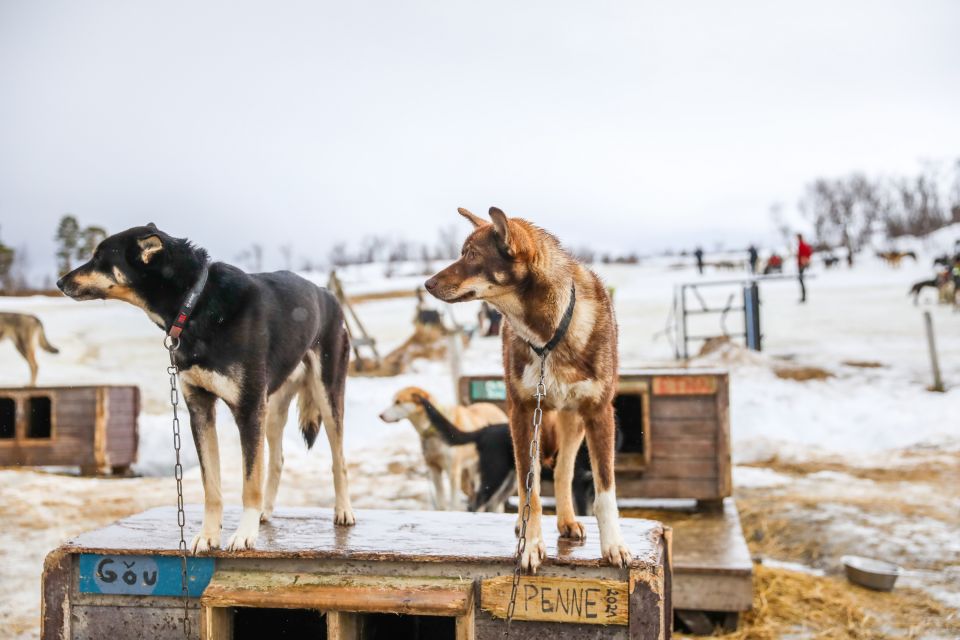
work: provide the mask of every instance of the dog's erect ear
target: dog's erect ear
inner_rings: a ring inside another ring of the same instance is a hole
[[[507,248],[509,249],[511,245],[509,228],[507,216],[503,211],[496,207],[490,207],[489,214],[494,226],[495,233]]]
[[[159,252],[163,250],[163,243],[161,239],[158,235],[152,234],[139,238],[137,241],[141,249],[141,260],[146,264],[150,263]]]
[[[157,226],[152,222],[151,222],[147,224],[146,227],[154,230],[158,230]]]
[[[467,219],[473,224],[474,228],[478,228],[486,225],[490,223],[477,216],[468,210],[464,208],[458,208],[458,212]]]

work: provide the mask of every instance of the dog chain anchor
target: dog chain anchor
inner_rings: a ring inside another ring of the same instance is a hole
[[[536,400],[536,407],[533,414],[533,435],[529,450],[530,464],[525,480],[525,502],[521,511],[521,523],[516,552],[516,558],[509,602],[506,615],[507,625],[505,636],[509,635],[515,608],[522,567],[522,557],[526,544],[526,532],[531,510],[531,495],[535,478],[535,468],[540,456],[540,431],[543,413],[541,402],[546,395],[545,378],[545,366],[546,358],[549,352],[545,350],[540,354],[540,374],[535,396]]]
[[[164,344],[169,353],[170,361],[167,371],[170,377],[170,402],[172,409],[172,427],[175,455],[175,475],[177,490],[177,520],[180,532],[179,549],[181,561],[181,585],[183,601],[183,626],[184,638],[191,640],[192,636],[189,614],[189,595],[187,561],[187,547],[185,539],[185,516],[183,490],[183,469],[180,456],[181,444],[180,425],[178,415],[179,395],[177,385],[177,381],[179,369],[175,361],[174,355],[180,345],[180,339],[169,335],[165,337]]]

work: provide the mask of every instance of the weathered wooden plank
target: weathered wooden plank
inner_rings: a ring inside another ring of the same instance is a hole
[[[670,438],[657,438],[652,441],[652,457],[665,459],[684,458],[695,458],[716,457],[717,443],[711,438],[698,437],[686,439]]]
[[[515,620],[510,627],[510,638],[520,638],[524,640],[635,640],[629,633],[629,627],[617,625],[601,625]],[[505,620],[495,618],[483,611],[478,611],[475,621],[475,640],[503,640],[507,627]],[[643,638],[643,640],[658,640],[655,638]]]
[[[718,385],[716,376],[704,375],[690,375],[688,376],[658,376],[653,379],[653,394],[657,396],[700,395],[712,395],[716,393]]]
[[[216,573],[201,598],[201,606],[214,608],[241,607],[309,609],[447,616],[463,615],[468,610],[473,588],[473,581],[448,578],[417,578],[386,576],[355,576],[229,571]]]
[[[71,640],[102,640],[106,638],[126,639],[141,638],[149,638],[153,640],[183,640],[182,617],[184,608],[175,606],[168,608],[145,608],[114,606],[98,606],[78,605],[71,608]],[[199,629],[200,617],[198,610],[194,609],[189,612],[194,630]]]
[[[356,510],[357,526],[349,528],[334,526],[332,510],[312,508],[281,508],[274,513],[270,526],[262,527],[256,549],[242,552],[214,551],[210,556],[236,558],[336,558],[342,560],[410,561],[415,562],[512,563],[516,542],[514,531],[516,516],[507,514],[448,512],[418,512],[383,510]],[[179,536],[175,508],[159,507],[122,520],[107,527],[82,534],[64,543],[68,550],[95,553],[124,553],[176,555]],[[545,536],[547,556],[546,567],[554,564],[591,567],[606,566],[599,553],[599,532],[595,518],[582,519],[588,543],[581,545],[562,544],[556,536]],[[657,522],[624,520],[621,524],[623,536],[633,555],[632,567],[655,566],[659,561],[662,530]],[[202,516],[202,506],[190,504],[186,511],[188,536],[199,530]],[[228,531],[238,525],[241,509],[234,507],[225,509],[223,528]],[[555,516],[543,516],[543,531],[557,531]]]
[[[328,640],[361,640],[361,633],[359,615],[354,613],[346,612],[330,611],[325,613],[327,622],[327,636]]]
[[[661,439],[696,439],[715,438],[718,426],[716,420],[708,417],[701,418],[667,418],[653,419],[652,426],[652,436],[654,440]]]
[[[717,446],[718,476],[720,480],[720,493],[725,496],[733,495],[731,452],[730,437],[729,394],[728,376],[723,376],[717,396],[717,411],[718,415]]]
[[[711,396],[670,396],[664,397],[654,396],[651,401],[651,416],[654,421],[662,419],[682,419],[686,418],[711,420],[716,418],[717,413],[716,400]]]
[[[654,457],[648,465],[645,476],[660,479],[718,479],[717,459],[712,457],[696,458],[666,458]]]
[[[537,576],[521,576],[513,619],[554,622],[613,625],[626,625],[628,621],[629,582],[625,581],[591,579],[582,577],[564,578]],[[481,581],[481,609],[498,618],[506,618],[512,587],[513,576],[499,576]]]
[[[617,495],[622,498],[672,498],[711,499],[720,497],[717,479],[648,478],[627,473],[623,473],[617,479]]]
[[[672,613],[667,600],[669,596],[664,578],[665,574],[661,567],[660,571],[654,573],[638,572],[631,572],[629,583],[630,594],[629,607],[629,624],[632,637],[653,638],[660,640],[664,639],[669,633],[669,626],[672,626]],[[666,549],[664,549],[664,558],[666,561]]]
[[[201,609],[201,623],[200,636],[201,640],[231,640],[234,638],[233,619],[233,614],[231,610],[205,607]]]
[[[41,639],[46,640],[68,640],[70,636],[70,619],[67,605],[70,591],[72,572],[72,556],[58,549],[48,554],[44,561],[42,580],[41,615]]]

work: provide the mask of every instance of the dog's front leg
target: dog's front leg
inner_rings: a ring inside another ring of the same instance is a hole
[[[554,476],[554,488],[556,500],[557,524],[561,537],[580,540],[585,537],[584,526],[576,519],[572,496],[572,487],[576,458],[584,436],[583,424],[578,413],[574,411],[559,411],[556,417],[558,450]]]
[[[184,383],[182,387],[189,411],[191,428],[199,460],[204,491],[204,513],[201,531],[192,539],[191,550],[194,554],[220,547],[223,505],[221,490],[220,460],[215,418],[215,407],[216,397],[207,391]]]
[[[591,407],[581,411],[581,416],[584,422],[596,494],[594,505],[600,536],[601,555],[613,566],[625,566],[631,561],[631,554],[623,540],[619,525],[619,516],[616,498],[614,471],[616,429],[613,406],[609,404],[598,408]]]
[[[251,391],[251,395],[260,399],[235,407],[231,407],[240,433],[243,472],[242,493],[243,510],[238,527],[227,545],[228,550],[235,551],[254,548],[258,536],[263,504],[264,433],[263,424],[266,403],[265,392],[255,394]]]
[[[510,429],[513,442],[517,475],[519,510],[516,531],[519,536],[526,498],[526,481],[528,472],[531,468],[530,447],[533,433],[533,407],[528,404],[513,402],[510,411]],[[529,519],[526,526],[525,544],[521,556],[521,566],[524,571],[535,573],[546,556],[545,544],[543,540],[541,522],[542,508],[540,498],[540,459],[536,458],[533,462],[533,475],[532,490],[530,494],[530,508]]]
[[[443,473],[441,469],[434,466],[429,466],[429,472],[431,477],[431,481],[433,485],[433,505],[435,510],[446,510],[446,502],[444,498],[444,490]]]

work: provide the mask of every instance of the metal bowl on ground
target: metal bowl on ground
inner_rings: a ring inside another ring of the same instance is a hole
[[[842,557],[842,562],[844,566],[846,575],[849,581],[860,586],[880,591],[891,591],[900,573],[900,568],[895,564],[871,558],[850,555]]]

